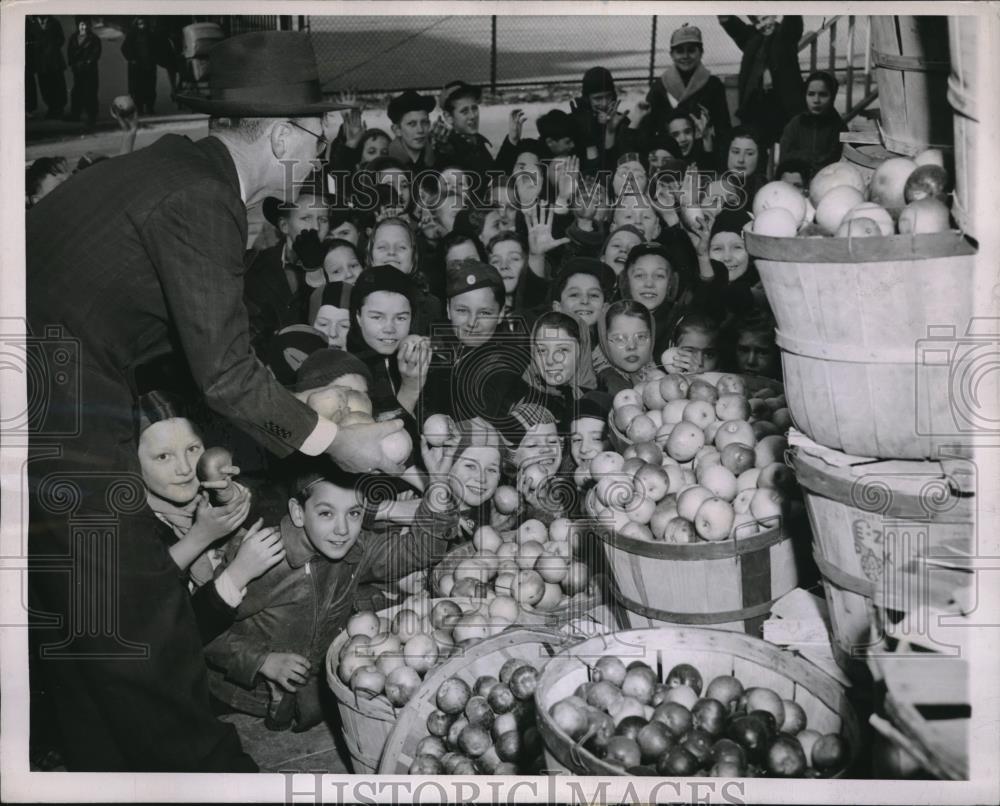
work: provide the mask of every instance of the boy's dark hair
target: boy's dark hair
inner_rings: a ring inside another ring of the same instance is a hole
[[[331,231],[342,225],[344,222],[351,223],[362,234],[373,225],[374,221],[372,213],[352,206],[339,206],[330,208],[329,219],[329,226]]]
[[[397,189],[392,185],[381,183],[375,186],[374,191],[377,197],[376,214],[386,208],[393,208],[401,206],[401,200]]]
[[[371,161],[367,166],[366,171],[376,174],[382,171],[392,169],[397,169],[404,172],[408,177],[411,173],[410,169],[400,161],[390,156],[383,156]]]
[[[339,238],[327,238],[323,243],[324,253],[324,257],[334,250],[340,248],[347,248],[352,251],[359,262],[363,264],[363,259],[357,246],[348,240]]]
[[[343,488],[356,490],[361,494],[365,475],[350,473],[340,468],[326,455],[314,456],[297,455],[294,460],[290,460],[285,478],[288,497],[296,500],[302,507],[307,502],[315,485],[322,480]]]
[[[42,180],[47,176],[56,176],[63,173],[69,173],[69,168],[66,159],[62,157],[39,157],[26,169],[25,180],[25,195],[29,199],[36,195],[40,189]]]
[[[365,146],[369,141],[381,137],[386,139],[391,143],[393,137],[380,128],[373,128],[365,131],[360,140],[357,149],[359,153],[363,151]]]
[[[835,98],[839,88],[839,82],[832,73],[825,71],[813,71],[807,78],[805,82],[806,89],[810,83],[815,80],[823,82],[826,86],[832,98]]]
[[[731,336],[734,343],[742,333],[750,333],[767,336],[776,345],[776,323],[773,317],[767,311],[755,308],[733,319],[726,327],[727,335]]]
[[[476,207],[464,209],[458,212],[455,218],[453,232],[460,233],[474,237],[478,239],[482,233],[483,229],[490,214],[496,212],[498,208],[494,205],[485,205]]]
[[[526,239],[517,232],[512,230],[505,230],[492,237],[486,246],[487,255],[491,252],[494,246],[500,242],[513,241],[520,244],[526,258],[529,251]]]
[[[571,115],[562,110],[553,109],[538,118],[536,124],[539,135],[542,139],[550,139],[557,140],[565,138],[574,139],[575,129]]]
[[[780,180],[785,173],[799,173],[807,186],[810,181],[812,173],[809,164],[804,160],[796,158],[790,158],[780,162],[775,171],[774,176],[776,180]]]
[[[473,244],[476,250],[479,260],[484,263],[489,263],[488,252],[486,248],[475,234],[459,231],[456,229],[444,236],[440,242],[441,256],[444,258],[452,247],[468,242]]]
[[[675,120],[684,120],[691,124],[692,130],[696,132],[697,128],[693,118],[690,114],[679,109],[674,109],[669,115],[666,120],[665,127],[669,127],[670,123]]]
[[[687,331],[695,330],[719,336],[721,332],[721,327],[717,318],[705,311],[697,310],[683,315],[677,323],[671,336],[671,343],[676,344]]]

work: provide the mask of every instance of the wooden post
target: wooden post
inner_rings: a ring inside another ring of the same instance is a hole
[[[491,42],[490,65],[490,90],[492,95],[495,95],[497,90],[497,15],[491,16]]]
[[[655,78],[655,64],[656,54],[657,32],[657,15],[652,15],[651,34],[650,60],[649,73],[649,82],[651,86]]]
[[[836,73],[836,44],[837,22],[834,20],[829,29],[829,47],[828,51],[829,61],[829,70],[834,76]]]
[[[817,70],[818,54],[818,47],[817,38],[814,38],[810,44],[810,72],[814,72]]]
[[[846,102],[845,110],[850,110],[852,107],[854,75],[854,47],[855,25],[855,18],[853,15],[848,17],[847,55]]]

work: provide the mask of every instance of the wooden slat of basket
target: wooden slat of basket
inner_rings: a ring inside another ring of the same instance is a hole
[[[555,631],[542,629],[520,629],[510,631],[481,642],[428,673],[419,691],[401,711],[398,721],[386,743],[382,762],[379,768],[379,774],[405,774],[413,760],[416,744],[427,735],[426,718],[436,707],[435,701],[437,690],[443,681],[453,676],[459,676],[472,686],[480,675],[496,675],[507,658],[518,657],[540,668],[556,648],[574,640]]]

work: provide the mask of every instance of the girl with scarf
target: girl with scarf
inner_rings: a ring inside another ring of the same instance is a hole
[[[620,300],[607,308],[598,323],[599,345],[593,352],[593,361],[598,379],[598,388],[613,396],[624,389],[632,388],[638,383],[649,379],[658,370],[653,357],[654,333],[654,321],[651,313],[644,305],[634,300]]]
[[[632,224],[626,224],[612,229],[601,249],[600,257],[603,263],[612,269],[616,275],[621,275],[630,250],[646,240],[642,230]]]
[[[690,300],[691,294],[680,272],[676,270],[667,248],[656,242],[638,245],[629,254],[625,269],[618,279],[621,300],[636,300],[648,309],[652,317],[655,336],[652,355],[657,358],[669,345],[669,338],[686,305]]]
[[[699,28],[685,24],[671,34],[670,53],[672,64],[667,67],[659,81],[652,85],[646,97],[650,110],[642,124],[651,142],[667,136],[667,127],[671,114],[677,110],[704,121],[704,126],[713,128],[716,139],[725,139],[731,127],[726,91],[720,79],[712,74],[702,63],[704,53],[702,35]]]
[[[443,307],[440,300],[430,292],[427,278],[422,273],[419,265],[417,241],[411,228],[406,219],[390,217],[377,222],[368,241],[367,256],[367,267],[390,265],[411,278],[413,284],[412,295],[412,320],[409,332],[424,336],[429,335],[432,324],[443,317]]]
[[[140,396],[136,403],[136,425],[138,432],[138,458],[147,493],[147,502],[158,519],[168,527],[174,539],[168,551],[179,569],[188,575],[196,614],[203,639],[208,641],[232,623],[236,608],[242,600],[247,585],[283,559],[284,552],[276,529],[262,529],[262,519],[247,530],[239,529],[249,515],[251,495],[248,490],[231,479],[240,469],[232,465],[222,468],[227,480],[200,482],[196,473],[197,462],[205,450],[202,439],[186,412],[181,400],[165,392],[151,391]],[[216,577],[215,572],[221,561],[222,548],[212,548],[228,537],[238,537],[241,541],[233,563]],[[208,490],[220,490],[229,486],[235,493],[229,502],[212,506]]]
[[[725,210],[751,210],[754,196],[767,183],[766,170],[768,158],[767,145],[754,130],[742,127],[733,129],[728,140],[723,142],[719,154],[719,163],[722,168],[719,178],[711,183],[707,192],[710,200],[719,199]]]
[[[326,336],[330,347],[346,349],[347,335],[350,329],[350,297],[353,286],[345,282],[330,282],[314,290],[309,301],[308,319],[312,327]]]

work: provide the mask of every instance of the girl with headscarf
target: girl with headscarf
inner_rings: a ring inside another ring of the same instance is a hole
[[[614,396],[618,392],[649,379],[657,369],[653,353],[655,334],[653,316],[645,306],[634,300],[621,300],[608,307],[598,323],[599,345],[593,352],[593,360],[598,379],[598,388]]]

